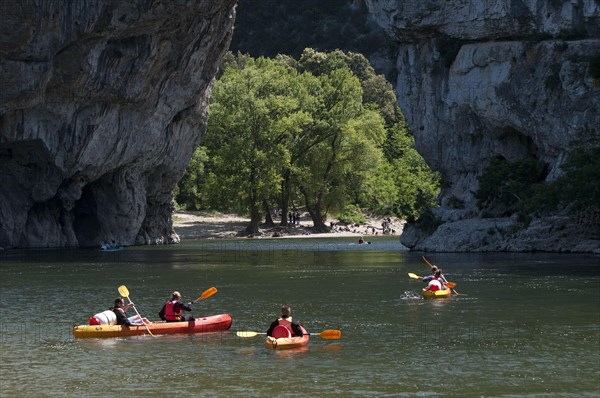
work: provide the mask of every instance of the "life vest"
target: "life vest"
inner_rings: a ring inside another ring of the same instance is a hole
[[[181,319],[183,310],[181,308],[177,313],[174,309],[175,304],[178,302],[177,300],[167,301],[165,308],[165,319],[168,321],[180,321]]]
[[[289,319],[292,319],[290,318],[283,319],[285,318],[280,318],[278,321],[279,326],[285,327],[289,332],[290,336],[294,336],[294,332],[292,328],[292,324],[290,320]]]
[[[434,278],[429,283],[426,289],[426,290],[433,291],[437,291],[442,289],[442,285],[439,280],[438,280]]]
[[[292,335],[289,329],[284,326],[280,325],[278,325],[273,329],[272,333],[272,337],[276,339],[283,338],[290,338]]]

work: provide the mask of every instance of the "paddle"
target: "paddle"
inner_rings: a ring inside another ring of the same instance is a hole
[[[434,265],[430,263],[425,257],[426,256],[422,256],[423,260],[430,266],[431,269],[433,266]]]
[[[318,336],[324,339],[341,339],[341,330],[326,330],[320,333],[309,333],[310,336]],[[250,337],[254,337],[258,335],[266,335],[266,333],[257,332],[251,331],[239,331],[235,334],[239,337],[247,338]]]
[[[452,289],[454,289],[455,286],[456,288],[456,283],[450,282],[446,283],[446,285]],[[423,260],[430,266],[431,269],[433,266],[433,264],[428,261],[425,256],[422,256]],[[452,291],[457,295],[461,295],[455,290]]]
[[[133,304],[133,307],[136,313],[142,321],[148,332],[151,336],[154,336],[150,330],[145,322],[143,322],[143,318],[139,313],[137,309],[129,297],[129,292],[126,286],[122,285],[118,287],[118,291],[119,293],[122,297],[126,297],[131,304]]]
[[[193,301],[192,300],[192,304],[196,303],[198,301],[203,300],[210,297],[219,291],[214,287],[211,287],[204,291],[200,297]]]
[[[457,284],[453,282],[448,282],[444,284],[446,285],[446,286],[452,289],[457,286]],[[408,273],[409,277],[413,279],[422,279],[422,277],[417,275],[413,273]]]

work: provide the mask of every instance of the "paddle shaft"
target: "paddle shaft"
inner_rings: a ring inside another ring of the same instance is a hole
[[[135,305],[127,295],[126,297],[131,304],[133,304],[133,307],[136,313],[139,317],[141,321],[144,325],[150,335],[154,337],[154,335],[150,330],[148,326],[143,320],[143,318],[138,311]]]
[[[313,336],[317,336],[321,337],[325,339],[337,339],[341,338],[341,330],[326,330],[320,333],[307,333],[308,335]],[[264,332],[244,331],[239,331],[236,333],[238,337],[254,337],[258,335],[264,335],[268,334]]]
[[[149,334],[154,337],[148,326],[143,320],[143,318],[138,311],[135,305],[132,301],[129,296],[129,292],[126,286],[122,285],[118,287],[118,291],[119,293],[122,297],[126,297],[128,301],[132,304],[135,311],[144,325]]]
[[[433,264],[428,261],[425,257],[426,256],[422,256],[423,260],[431,267],[429,268],[433,268]]]

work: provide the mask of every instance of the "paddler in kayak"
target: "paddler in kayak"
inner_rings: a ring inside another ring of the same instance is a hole
[[[428,282],[428,286],[423,290],[436,291],[441,290],[445,290],[447,281],[442,273],[442,269],[434,266],[432,268],[433,275],[427,276],[422,278],[423,282]]]
[[[130,326],[132,325],[126,314],[129,309],[133,308],[133,304],[131,302],[126,305],[124,299],[120,297],[115,300],[114,306],[112,309],[116,316],[116,325],[123,325]]]
[[[191,303],[185,304],[181,302],[181,294],[177,291],[173,291],[171,300],[170,300],[165,303],[158,315],[164,321],[169,322],[173,322],[194,321],[195,319],[192,314],[183,314],[183,311],[192,311]]]
[[[278,335],[274,336],[273,333],[276,328],[279,330],[278,326],[281,326],[289,331],[289,337],[302,337],[304,334],[299,323],[292,320],[292,311],[290,306],[284,305],[281,308],[281,317],[278,319],[272,322],[267,332],[267,336],[277,337],[275,338],[284,337]]]

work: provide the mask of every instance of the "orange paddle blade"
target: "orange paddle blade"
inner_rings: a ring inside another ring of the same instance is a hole
[[[322,332],[317,334],[315,334],[322,338],[327,339],[340,339],[341,337],[341,331],[339,330],[326,330]],[[312,332],[311,335],[313,335]]]
[[[200,297],[198,299],[194,300],[194,302],[208,298],[218,292],[218,291],[215,287],[211,287],[204,291]]]

